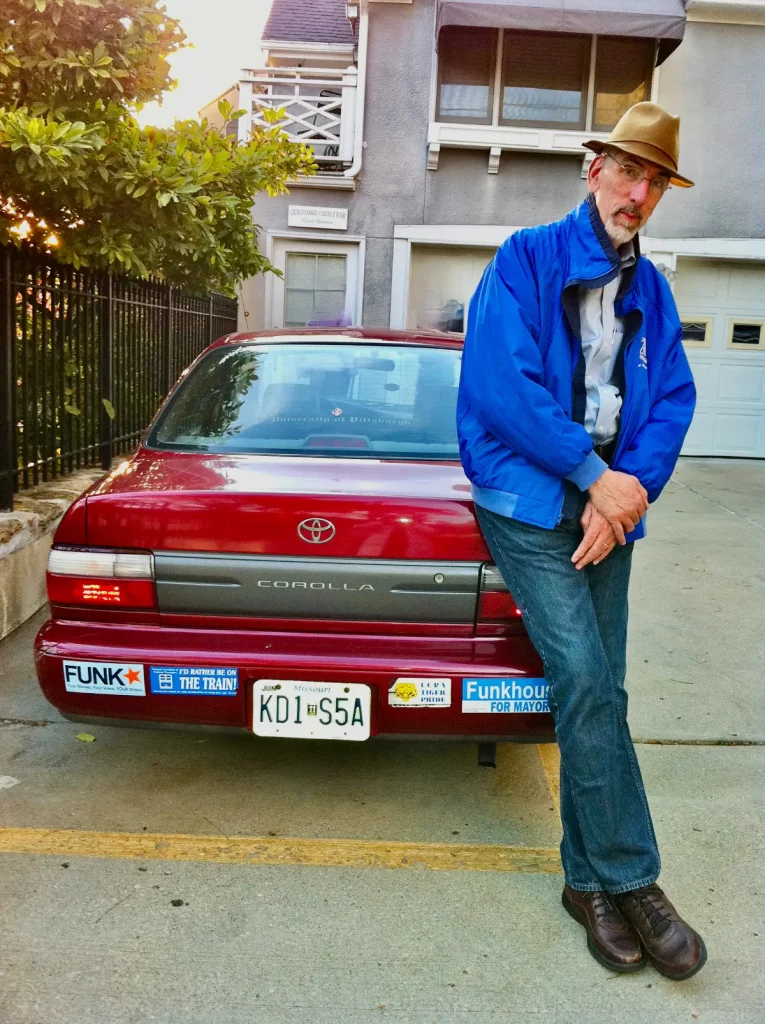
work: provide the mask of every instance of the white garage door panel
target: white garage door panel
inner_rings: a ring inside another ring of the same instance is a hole
[[[758,451],[761,416],[753,415],[718,413],[715,418],[714,444],[719,454],[736,454],[739,450]]]
[[[711,362],[690,361],[697,393],[697,408],[707,402],[715,401],[717,394],[717,367]]]
[[[723,364],[720,369],[718,395],[719,401],[741,404],[748,403],[753,403],[758,406],[763,405],[765,377],[765,367],[747,366],[740,367]]]
[[[728,296],[731,302],[752,302],[761,307],[763,303],[763,270],[758,267],[742,267],[738,265],[735,273],[731,275],[728,292]]]
[[[697,411],[687,434],[683,450],[684,454],[695,455],[706,454],[714,445],[714,418],[711,413],[706,413]]]
[[[728,330],[731,320],[745,322],[765,318],[765,263],[679,258],[677,264],[677,277],[674,290],[681,321],[710,320],[706,342],[703,346],[686,345],[686,350],[697,388],[697,405],[695,417],[683,449],[684,454],[765,458],[765,349],[729,348]]]
[[[711,261],[691,260],[678,260],[678,278],[675,288],[675,293],[679,303],[681,294],[684,299],[692,301],[698,299],[708,302],[715,302],[718,298],[718,293],[723,290],[720,280],[719,265]]]

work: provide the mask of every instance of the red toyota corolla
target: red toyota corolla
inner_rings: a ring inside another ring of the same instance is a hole
[[[459,464],[455,412],[462,343],[450,335],[349,328],[231,335],[214,344],[196,360],[164,403],[134,456],[72,504],[57,530],[47,572],[51,616],[36,638],[36,670],[45,695],[68,719],[244,727],[260,736],[363,740],[375,735],[538,741],[554,737],[542,667],[485,546],[474,515],[470,488]]]

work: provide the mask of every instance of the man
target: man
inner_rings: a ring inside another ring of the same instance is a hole
[[[606,142],[585,143],[597,155],[589,169],[587,199],[560,222],[516,232],[503,243],[471,300],[458,406],[461,455],[487,544],[522,614],[528,633],[543,661],[561,756],[562,861],[565,873],[564,908],[586,928],[589,952],[612,971],[633,971],[649,958],[663,975],[678,980],[693,976],[707,960],[703,940],[678,914],[657,884],[661,864],[641,775],[627,723],[626,664],[627,596],[633,542],[644,535],[643,516],[671,476],[694,410],[695,390],[681,340],[681,326],[667,281],[640,253],[637,234],[671,184],[688,187],[694,183],[678,173],[679,121],[654,104],[643,101],[626,112]]]

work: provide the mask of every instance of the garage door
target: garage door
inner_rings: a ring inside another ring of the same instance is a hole
[[[469,301],[487,264],[493,259],[496,249],[452,246],[413,245],[411,255],[407,327],[411,329],[436,329],[463,332],[465,325],[465,317]]]
[[[687,455],[754,457],[765,458],[765,264],[678,258],[674,292],[684,329],[684,342],[698,391],[697,409],[683,451]]]

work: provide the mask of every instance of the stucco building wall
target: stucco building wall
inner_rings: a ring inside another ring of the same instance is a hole
[[[348,232],[336,232],[338,242],[345,235],[365,238],[363,323],[389,324],[395,225],[532,225],[560,218],[586,195],[581,158],[547,153],[503,152],[498,174],[488,174],[488,150],[442,149],[437,171],[427,171],[427,143],[434,50],[435,0],[419,0],[413,4],[370,4],[364,162],[355,192],[293,187],[289,196],[260,199],[254,209],[254,220],[266,230],[287,231],[287,208],[291,204],[348,208]],[[765,238],[765,203],[762,199],[765,183],[765,28],[689,22],[682,46],[660,67],[658,99],[670,112],[681,115],[682,170],[699,183],[693,190],[673,189],[662,201],[647,230],[652,237],[712,237]],[[263,279],[245,284],[243,295],[250,330],[262,327],[265,289]]]
[[[682,45],[660,68],[659,103],[681,118],[682,167],[697,186],[688,190],[675,190],[664,199],[650,223],[651,234],[663,237],[712,237],[765,238],[765,27],[689,22]]]

